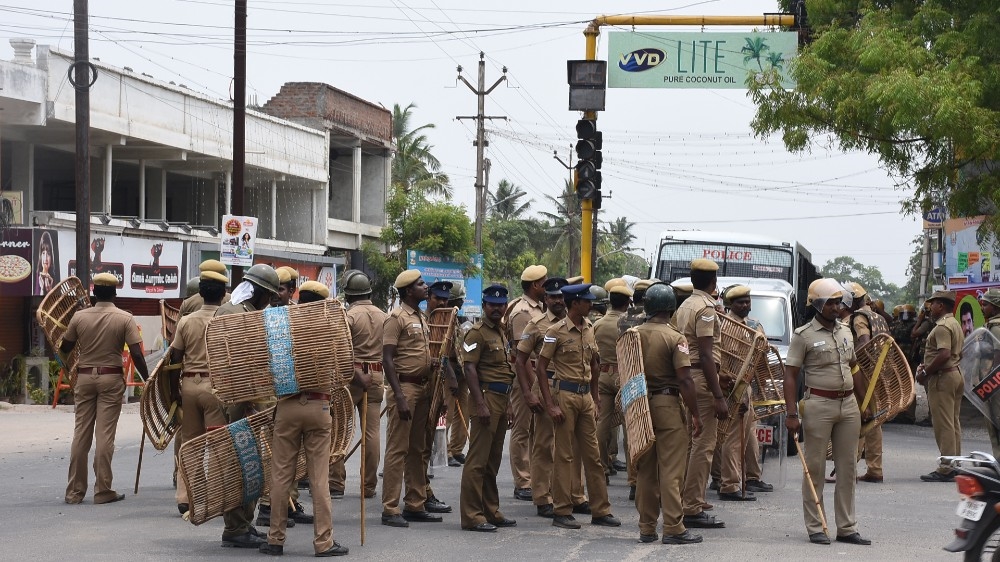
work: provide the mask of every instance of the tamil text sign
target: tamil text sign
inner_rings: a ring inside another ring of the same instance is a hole
[[[466,296],[460,313],[465,316],[482,316],[481,300],[483,287],[481,273],[483,265],[483,256],[479,254],[473,256],[473,264],[480,272],[476,277],[466,277],[465,273],[466,265],[450,261],[449,258],[410,249],[407,253],[407,268],[419,270],[424,281],[429,285],[436,281],[449,281],[455,284],[463,284],[466,291]]]
[[[748,77],[774,70],[780,74],[782,87],[789,89],[795,87],[789,73],[789,66],[797,51],[797,34],[792,32],[701,33],[669,32],[611,32],[609,36],[608,86],[614,88],[745,88]]]

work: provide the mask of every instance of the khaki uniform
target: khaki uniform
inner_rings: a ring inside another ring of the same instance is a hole
[[[567,317],[554,324],[546,331],[539,356],[550,360],[549,367],[553,371],[551,397],[566,418],[562,423],[554,426],[553,467],[551,487],[554,515],[570,516],[573,508],[572,485],[574,473],[580,473],[573,461],[576,457],[581,459],[585,475],[592,517],[599,518],[609,514],[610,508],[604,473],[597,441],[593,381],[591,365],[597,351],[593,330],[588,321],[584,319],[582,328],[575,326]],[[575,386],[576,390],[571,389],[566,386]]]
[[[804,433],[804,453],[809,472],[822,507],[827,444],[832,442],[836,479],[834,499],[837,536],[846,536],[857,531],[855,511],[855,493],[857,470],[856,456],[861,424],[861,414],[854,394],[850,363],[856,359],[850,330],[842,323],[835,323],[833,330],[826,329],[815,317],[811,322],[795,330],[790,342],[785,366],[801,368],[800,375],[805,377],[806,394],[798,407]],[[802,496],[805,524],[809,534],[822,532],[822,523],[807,480],[803,479]],[[832,399],[813,394],[810,389],[845,393],[843,398]]]
[[[864,335],[871,337],[880,334],[889,334],[889,329],[886,321],[866,304],[851,316],[850,325],[854,338],[855,348],[860,347],[859,340]],[[880,425],[865,434],[863,441],[859,446],[863,449],[864,457],[867,467],[867,475],[878,478],[883,477],[882,459],[883,455],[883,433],[882,426]]]
[[[407,402],[411,415],[409,420],[400,419],[396,404],[396,397],[391,391],[388,397],[388,421],[383,466],[383,486],[382,493],[383,515],[397,515],[401,513],[399,502],[405,478],[406,491],[404,498],[406,511],[424,512],[427,485],[426,439],[431,393],[428,383],[431,370],[431,360],[429,346],[429,328],[421,311],[410,307],[404,303],[387,317],[384,324],[383,345],[396,345],[393,361],[403,399]]]
[[[714,361],[717,365],[721,364],[721,324],[715,306],[715,300],[707,293],[696,289],[691,296],[676,311],[674,319],[679,330],[687,338],[691,367],[691,375],[695,386],[700,418],[703,430],[701,436],[693,440],[690,450],[683,494],[685,515],[696,515],[702,512],[706,504],[705,493],[717,439],[718,421],[715,417],[714,400],[713,395],[701,367],[702,361]],[[700,358],[698,346],[698,337],[713,336],[713,358]]]
[[[368,408],[364,434],[365,474],[360,476],[364,483],[364,493],[366,497],[374,496],[378,480],[377,474],[380,457],[380,410],[384,395],[384,377],[382,363],[382,348],[384,324],[389,315],[371,303],[370,299],[353,302],[345,314],[350,328],[355,361],[355,366],[371,376],[372,381],[367,393]],[[329,466],[329,487],[331,491],[335,490],[344,491],[346,484],[346,473],[345,462],[343,459]],[[363,408],[364,391],[361,387],[352,383],[348,387],[360,420]]]
[[[959,368],[964,340],[964,336],[960,325],[951,313],[947,313],[937,320],[926,341],[924,356],[925,369],[938,355],[940,349],[950,349],[951,355],[943,367],[937,372],[930,376],[927,385],[928,399],[935,437],[941,456],[952,456],[961,454],[961,435],[960,414],[962,397],[964,389],[964,378]],[[937,469],[939,473],[948,474],[952,471],[950,466],[942,465]]]
[[[470,528],[486,522],[502,521],[506,517],[501,513],[498,488],[496,481],[502,460],[504,442],[507,430],[506,413],[509,401],[509,393],[516,377],[507,359],[507,345],[498,326],[485,319],[474,325],[465,337],[463,349],[463,359],[466,364],[474,364],[483,400],[490,412],[490,421],[488,425],[482,424],[474,410],[467,414],[471,419],[469,451],[462,472],[460,506],[462,528]]]
[[[511,395],[511,407],[513,415],[509,445],[510,464],[515,488],[530,488],[531,484],[530,458],[532,451],[532,442],[534,431],[532,414],[520,390],[519,385],[515,385]],[[534,318],[543,314],[543,307],[542,303],[524,295],[513,303],[508,319],[509,336],[511,344],[520,340],[527,324]]]
[[[183,300],[179,310],[181,318],[201,309],[204,304],[204,298],[199,294],[195,294]],[[222,302],[224,304],[229,303],[231,299],[231,294],[227,292],[223,297]]]
[[[663,535],[677,535],[685,532],[681,491],[685,481],[686,453],[690,444],[690,435],[687,424],[687,413],[681,401],[676,371],[690,365],[687,339],[670,325],[658,323],[645,323],[637,328],[641,339],[650,413],[655,437],[653,448],[638,460],[636,464],[636,508],[639,514],[639,533],[648,535],[655,534],[658,518],[663,514]]]
[[[75,342],[80,351],[79,372],[73,389],[75,409],[75,427],[70,459],[68,483],[64,498],[67,503],[80,503],[86,494],[89,480],[87,461],[96,434],[96,445],[94,465],[95,478],[94,503],[105,503],[117,498],[117,492],[112,489],[112,462],[117,425],[121,410],[125,385],[122,368],[122,350],[124,345],[138,344],[142,341],[132,314],[117,308],[112,302],[98,302],[94,307],[78,311],[71,319],[63,339]],[[103,368],[116,371],[104,374],[89,374],[87,368]]]
[[[470,401],[468,384],[462,369],[462,360],[460,352],[467,331],[472,326],[462,317],[456,317],[457,324],[453,341],[453,346],[448,358],[456,375],[458,386],[458,395],[457,400],[466,424],[471,423],[469,409]],[[457,409],[450,406],[447,413],[449,438],[448,447],[448,454],[451,458],[463,453],[469,437],[469,426],[462,427],[463,423]],[[449,402],[456,398],[448,398]]]
[[[554,425],[552,420],[546,412],[534,414],[534,434],[532,444],[530,462],[530,483],[534,505],[541,506],[552,504],[551,483],[553,475],[553,457]],[[548,328],[561,320],[549,311],[532,320],[525,328],[520,340],[517,344],[517,351],[528,354],[530,358],[528,366],[533,372],[536,358],[542,347],[544,336]],[[581,504],[587,500],[583,489],[581,461],[578,457],[574,459],[575,465],[572,486],[573,505]],[[537,379],[533,386],[533,392],[539,393]],[[550,384],[547,379],[544,384]]]
[[[610,472],[612,457],[611,450],[617,451],[618,425],[614,425],[616,404],[615,399],[620,387],[618,376],[618,366],[616,345],[619,334],[618,322],[626,313],[611,309],[595,323],[593,327],[600,357],[601,369],[599,380],[600,418],[598,422],[598,440],[602,463],[606,473]],[[634,471],[630,465],[629,472],[629,485],[634,484]]]

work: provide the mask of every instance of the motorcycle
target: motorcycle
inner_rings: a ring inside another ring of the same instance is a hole
[[[965,562],[985,560],[1000,562],[1000,463],[990,454],[982,452],[973,452],[968,456],[941,457],[940,462],[949,464],[957,473],[955,480],[960,497],[956,513],[962,519],[960,525],[954,530],[955,538],[952,542],[945,546],[944,550],[957,553],[963,552]]]

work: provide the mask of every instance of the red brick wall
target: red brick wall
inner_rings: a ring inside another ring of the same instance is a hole
[[[379,140],[387,145],[391,142],[392,128],[392,115],[389,110],[363,100],[326,84],[307,82],[291,82],[283,85],[278,93],[263,106],[262,111],[273,116],[320,127],[324,124],[347,131],[360,133],[372,140]]]

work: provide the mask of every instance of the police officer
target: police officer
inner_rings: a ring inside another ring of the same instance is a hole
[[[295,465],[300,449],[304,451],[313,502],[314,520],[313,549],[317,557],[348,555],[349,549],[337,543],[332,537],[332,508],[330,495],[320,488],[322,479],[329,472],[330,445],[332,426],[329,388],[314,388],[280,399],[275,408],[274,427],[272,443],[270,495],[272,506],[286,505],[290,499],[289,491],[295,489]],[[287,521],[285,510],[278,510],[273,513],[266,543],[259,546],[260,553],[272,555],[282,555]],[[311,300],[321,300],[329,297],[329,289],[320,283],[313,282],[303,287]]]
[[[466,333],[470,330],[473,325],[461,312],[467,294],[463,283],[453,283],[447,306],[456,308],[460,311],[456,317],[456,332],[453,338],[453,345],[449,360],[457,379],[458,389],[456,398],[463,414],[468,418],[469,402],[469,389],[459,356]],[[457,408],[448,408],[448,432],[449,436],[448,447],[448,464],[453,467],[462,466],[467,458],[463,452],[469,436],[469,425],[462,426],[463,422]],[[470,419],[465,419],[465,424],[471,423]]]
[[[346,273],[342,282],[348,307],[346,315],[351,334],[354,353],[354,376],[349,387],[353,403],[361,416],[364,406],[361,402],[367,393],[367,417],[365,421],[364,465],[366,473],[361,475],[364,485],[364,498],[371,498],[376,495],[377,475],[380,456],[380,412],[384,394],[384,382],[382,358],[383,328],[388,315],[372,303],[370,278],[361,271],[353,270]],[[345,459],[343,458],[330,466],[329,490],[332,497],[337,498],[343,497],[346,483]],[[306,298],[303,294],[299,300],[305,302]]]
[[[461,524],[463,529],[482,532],[493,532],[499,527],[515,527],[517,522],[505,517],[500,510],[498,489],[496,481],[502,459],[504,442],[507,428],[507,409],[515,375],[507,359],[507,346],[499,327],[507,301],[507,289],[499,285],[492,285],[483,291],[483,319],[474,325],[466,335],[463,348],[464,371],[475,406],[475,415],[471,416],[470,446],[461,481]]]
[[[651,284],[651,280],[638,280],[633,287],[632,303],[625,314],[619,319],[619,332],[623,333],[628,329],[639,325],[644,321],[643,302],[645,292]]]
[[[961,454],[961,436],[960,413],[965,380],[959,368],[964,340],[963,330],[953,314],[956,296],[954,291],[935,291],[929,299],[931,315],[936,323],[927,337],[923,363],[917,367],[916,381],[926,387],[935,437],[941,456],[952,456]],[[924,482],[948,482],[954,480],[955,472],[950,466],[941,464],[935,471],[920,477]]]
[[[431,360],[429,346],[429,329],[423,314],[419,309],[419,303],[428,297],[428,288],[417,269],[400,272],[393,284],[400,294],[400,307],[394,310],[385,321],[383,336],[383,366],[385,377],[391,389],[387,412],[388,422],[384,455],[382,501],[383,505],[382,524],[394,527],[408,527],[410,522],[441,522],[443,517],[428,512],[425,508],[427,483],[427,466],[424,461],[431,390],[428,384],[431,371]],[[403,511],[398,507],[405,477],[406,488]]]
[[[188,297],[181,303],[180,310],[180,316],[183,317],[200,309],[205,302],[199,293],[200,277],[189,280],[188,287]],[[224,276],[228,273],[227,267],[218,260],[211,259],[202,261],[199,267],[199,272],[211,271]],[[223,297],[222,303],[230,302],[230,294],[227,292]],[[194,292],[191,292],[192,287]]]
[[[265,264],[254,264],[244,273],[242,282],[234,290],[230,301],[221,305],[215,312],[216,317],[225,315],[251,312],[265,308],[270,303],[272,296],[278,292],[278,275],[272,267]],[[222,547],[256,548],[258,544],[249,544],[247,533],[264,538],[251,524],[256,506],[256,502],[249,502],[241,507],[233,510],[226,523],[222,538]],[[253,406],[251,402],[234,403],[226,407],[227,420],[231,423],[244,418],[251,413]],[[268,512],[265,520],[269,523],[270,513]]]
[[[685,527],[716,528],[724,527],[724,522],[706,514],[705,492],[708,482],[717,436],[718,421],[728,418],[728,409],[721,385],[718,371],[721,360],[721,325],[711,293],[716,289],[718,265],[712,260],[701,258],[691,261],[692,295],[679,306],[674,318],[677,328],[687,339],[690,356],[692,377],[695,385],[703,431],[700,437],[694,438],[690,450],[683,494]]]
[[[849,324],[854,338],[854,344],[856,349],[864,345],[874,336],[890,333],[889,326],[881,315],[868,304],[869,299],[867,291],[860,283],[851,282],[853,297],[852,313]],[[883,483],[883,470],[882,466],[883,448],[883,433],[881,425],[865,433],[863,446],[864,450],[864,456],[867,467],[866,473],[857,478],[861,481],[873,483]],[[862,385],[856,385],[856,391],[862,394],[858,397],[862,400],[867,388],[861,388]],[[868,414],[863,413],[863,417]]]
[[[541,409],[537,399],[533,394],[523,395],[518,384],[512,391],[511,400],[511,408],[513,415],[509,445],[509,456],[514,485],[514,498],[525,501],[532,501],[530,461],[533,430],[532,423],[532,411]],[[509,303],[502,326],[511,345],[519,341],[528,322],[544,312],[542,301],[545,294],[544,287],[548,271],[543,265],[533,265],[524,269],[521,276],[521,287],[524,295]],[[515,358],[511,349],[511,360]]]
[[[836,475],[835,506],[837,541],[861,545],[872,544],[858,533],[855,514],[856,458],[862,417],[853,391],[854,381],[850,371],[857,362],[850,330],[836,319],[843,294],[843,288],[834,279],[821,279],[810,284],[808,297],[817,313],[810,322],[794,331],[785,364],[784,393],[787,407],[786,426],[794,439],[800,428],[800,411],[805,418],[805,460],[811,475],[821,475],[825,470],[827,444],[831,442]],[[805,524],[811,543],[830,545],[830,538],[824,533],[819,513],[807,479],[803,479],[802,493]],[[823,478],[812,478],[816,495],[821,499],[819,508],[823,509]],[[805,374],[805,394],[800,406],[797,402],[798,380],[801,373]]]
[[[589,321],[593,324],[607,313],[609,300],[609,292],[599,285],[591,285],[590,290],[596,299],[593,302],[591,312],[588,317]]]
[[[915,309],[913,305],[909,304],[899,305],[899,316],[892,327],[892,336],[897,344],[906,355],[909,362],[912,358],[913,337],[911,333],[916,324]],[[911,368],[915,368],[917,362],[911,362]]]
[[[272,301],[272,306],[285,306],[296,303],[292,298],[296,291],[299,278],[299,272],[295,269],[289,266],[281,266],[275,270],[279,277],[279,289]]]
[[[454,339],[443,352],[448,359],[443,366],[441,374],[448,389],[450,398],[445,398],[442,407],[446,409],[455,410],[454,402],[459,390],[457,379],[453,366],[457,361],[453,361],[456,356]],[[446,306],[450,296],[453,283],[439,280],[431,284],[428,288],[427,309],[426,308],[428,318],[433,311]],[[450,513],[452,510],[451,506],[438,499],[434,493],[428,475],[425,493],[425,508],[428,513]],[[430,458],[437,423],[427,423],[425,426],[424,463],[425,468],[429,466]],[[457,321],[452,328],[453,332],[457,330]],[[439,358],[435,357],[431,360],[436,362]],[[428,397],[432,393],[429,389]]]
[[[681,493],[686,467],[685,458],[690,442],[690,437],[684,405],[690,414],[691,432],[697,438],[702,432],[695,386],[690,376],[689,348],[686,338],[668,322],[676,304],[673,291],[667,284],[657,283],[647,289],[644,300],[646,322],[636,328],[640,337],[646,381],[650,415],[655,437],[652,449],[638,459],[636,469],[636,508],[639,514],[640,542],[657,541],[656,526],[661,513],[663,518],[663,544],[689,544],[702,542],[702,537],[687,530],[683,522],[683,510]]]
[[[131,358],[143,379],[148,378],[148,371],[140,345],[141,339],[133,315],[114,306],[118,277],[109,273],[101,273],[93,276],[93,294],[97,301],[95,306],[77,311],[69,322],[59,350],[66,358],[78,343],[80,350],[76,381],[73,388],[75,409],[75,430],[71,449],[68,482],[64,499],[67,504],[80,504],[86,494],[88,486],[88,458],[95,435],[97,441],[94,461],[95,481],[94,504],[102,504],[120,501],[126,497],[112,489],[112,461],[116,431],[125,387],[122,359],[122,348],[127,345]]]
[[[612,285],[609,294],[611,309],[593,325],[600,358],[599,396],[600,400],[600,417],[597,430],[601,460],[606,476],[618,472],[612,464],[612,456],[609,452],[612,442],[617,440],[617,425],[613,424],[616,406],[615,399],[620,388],[618,377],[618,366],[616,345],[619,334],[618,322],[625,315],[631,301],[632,292],[624,283]]]
[[[548,370],[552,370],[551,391],[548,384],[539,384],[547,409],[554,423],[554,437],[552,491],[554,510],[553,526],[570,529],[579,529],[580,525],[572,515],[572,481],[575,470],[574,458],[578,456],[583,461],[593,525],[616,527],[622,523],[611,514],[603,468],[601,464],[596,432],[596,418],[599,411],[598,383],[599,379],[599,358],[592,328],[586,318],[593,296],[587,283],[562,287],[568,316],[554,324],[546,331],[536,365],[536,375],[540,382],[546,380]]]

